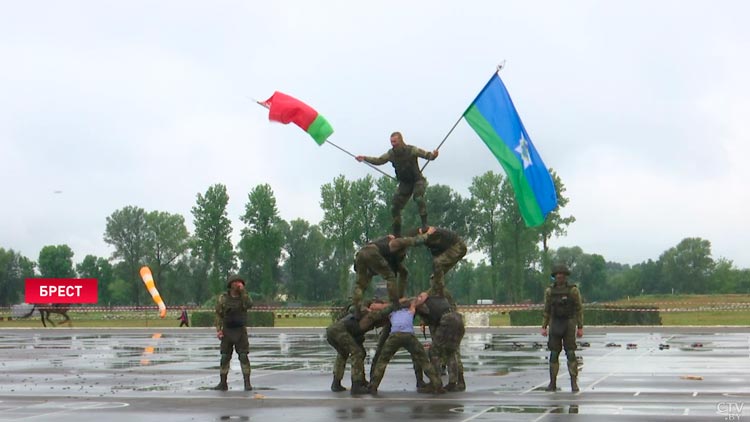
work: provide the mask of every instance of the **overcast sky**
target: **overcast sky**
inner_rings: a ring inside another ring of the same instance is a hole
[[[576,246],[619,263],[634,264],[657,257],[685,237],[701,237],[712,242],[713,257],[730,259],[740,268],[750,267],[750,223],[742,216],[750,207],[749,179],[750,135],[750,3],[739,1],[266,1],[32,1],[4,1],[0,7],[0,151],[2,175],[0,247],[14,249],[35,260],[44,245],[69,244],[78,263],[88,254],[109,256],[113,250],[102,241],[107,215],[127,205],[182,214],[192,231],[191,209],[198,193],[219,182],[227,186],[230,196],[229,212],[237,235],[248,192],[257,184],[268,183],[273,188],[282,218],[320,222],[320,186],[343,174],[352,179],[379,174],[329,145],[319,146],[297,127],[268,123],[266,112],[247,98],[266,99],[277,89],[306,101],[329,119],[336,132],[330,140],[355,154],[378,155],[389,149],[388,134],[399,129],[407,142],[430,150],[436,147],[503,60],[507,62],[501,76],[542,159],[560,175],[571,201],[562,214],[577,217],[566,237],[552,240],[551,247]],[[447,184],[466,197],[472,177],[503,169],[465,122],[461,122],[424,173],[431,184]]]

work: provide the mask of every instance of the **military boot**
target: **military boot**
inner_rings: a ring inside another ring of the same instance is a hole
[[[547,386],[545,390],[548,391],[555,391],[557,390],[556,383],[556,379],[558,374],[559,368],[559,362],[550,362],[549,372],[550,374],[550,382],[548,386]]]
[[[220,382],[212,389],[222,391],[226,391],[228,390],[227,379],[227,375],[229,374],[220,374]]]
[[[365,383],[361,382],[354,382],[352,385],[350,393],[352,395],[354,395],[369,394],[370,392],[369,386]]]
[[[341,385],[341,380],[339,379],[334,378],[331,385],[331,391],[335,392],[339,392],[346,391],[346,388]]]
[[[578,364],[576,360],[569,360],[567,361],[571,384],[571,392],[578,392],[579,388],[577,383],[578,369]]]
[[[464,378],[463,372],[460,372],[458,377],[458,381],[456,385],[456,391],[457,391],[461,392],[466,390],[466,386]]]
[[[244,388],[245,391],[251,391],[253,388],[250,382],[250,374],[243,374]]]

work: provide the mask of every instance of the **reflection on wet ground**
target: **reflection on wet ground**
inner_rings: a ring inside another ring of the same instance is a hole
[[[555,416],[614,415],[623,420],[642,420],[644,414],[659,420],[732,416],[747,416],[750,408],[750,375],[747,370],[750,361],[749,334],[740,330],[664,330],[652,332],[590,330],[576,355],[581,358],[580,393],[570,394],[564,368],[560,370],[558,394],[541,391],[548,381],[546,345],[535,329],[469,330],[461,347],[468,391],[437,396],[416,394],[410,356],[400,351],[390,363],[378,397],[366,396],[354,399],[347,393],[329,392],[334,353],[325,340],[323,329],[250,330],[253,392],[243,392],[238,360],[233,357],[229,392],[221,393],[209,389],[218,382],[218,342],[211,329],[153,330],[50,329],[46,330],[0,330],[0,421],[32,416],[43,421],[45,413],[63,414],[82,422],[94,409],[114,418],[134,412],[159,413],[161,420],[227,420],[350,420],[416,419],[433,420],[554,420]],[[374,353],[376,333],[367,337],[368,360]],[[166,415],[150,407],[160,403],[174,410]],[[240,405],[225,398],[244,398]],[[137,400],[148,396],[148,404]],[[348,386],[348,370],[343,383]],[[235,412],[224,412],[226,405]]]

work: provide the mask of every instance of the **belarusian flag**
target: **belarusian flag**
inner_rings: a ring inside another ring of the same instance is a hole
[[[303,102],[295,98],[280,92],[276,91],[270,98],[263,102],[258,102],[269,109],[269,120],[279,122],[286,124],[292,122],[304,130],[321,146],[334,131],[329,122],[315,110]]]

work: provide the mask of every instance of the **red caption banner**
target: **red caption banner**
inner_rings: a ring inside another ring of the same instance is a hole
[[[98,286],[97,279],[91,278],[27,278],[25,286],[25,302],[31,304],[64,303],[97,303],[98,299]]]

